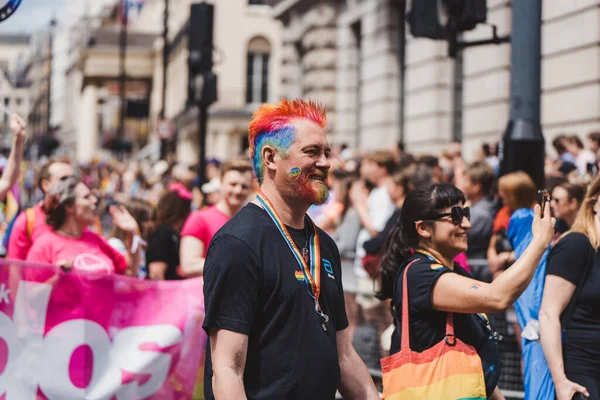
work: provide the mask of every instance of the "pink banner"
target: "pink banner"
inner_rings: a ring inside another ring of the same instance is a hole
[[[55,267],[18,262],[0,261],[0,400],[67,399],[90,399],[121,400],[144,399],[191,399],[198,374],[199,365],[203,362],[206,336],[201,327],[204,315],[203,286],[202,278],[179,281],[143,281],[135,278],[74,271],[66,274]]]

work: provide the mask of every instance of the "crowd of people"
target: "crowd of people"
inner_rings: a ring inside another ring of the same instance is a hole
[[[317,104],[298,100],[259,108],[250,124],[248,153],[227,161],[208,159],[205,178],[200,180],[193,165],[114,160],[78,165],[61,158],[20,168],[26,125],[16,116],[10,121],[15,142],[0,179],[5,258],[58,265],[65,271],[76,269],[155,280],[176,280],[204,276],[206,311],[204,326],[209,336],[205,381],[205,398],[333,398],[337,390],[347,399],[379,398],[366,367],[379,366],[379,359],[405,351],[424,352],[451,336],[478,350],[485,383],[478,389],[482,398],[504,398],[497,386],[500,367],[495,348],[493,315],[503,314],[521,345],[521,333],[531,321],[522,321],[513,304],[531,283],[541,261],[545,266],[543,295],[536,307],[537,332],[559,400],[568,399],[577,392],[600,400],[599,326],[596,264],[600,237],[600,181],[597,175],[600,152],[600,133],[590,133],[586,148],[578,136],[565,134],[552,141],[557,156],[547,155],[545,170],[549,204],[542,212],[537,187],[524,171],[500,175],[497,144],[485,144],[466,162],[460,143],[451,143],[440,156],[409,154],[400,143],[390,148],[366,151],[327,144],[325,110]],[[353,342],[366,334],[377,345],[375,365],[353,349]],[[512,223],[522,210],[529,211],[529,241],[516,240]],[[365,332],[365,321],[374,328]]]

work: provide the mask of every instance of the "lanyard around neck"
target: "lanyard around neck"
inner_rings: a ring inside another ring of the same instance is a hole
[[[422,250],[418,249],[420,250],[415,250],[415,253],[418,253],[425,256],[431,260],[441,265],[445,265],[442,262],[429,252]]]
[[[309,223],[312,228],[312,232],[309,241],[310,265],[308,265],[299,249],[291,237],[287,228],[275,210],[272,204],[264,194],[261,192],[257,195],[257,199],[276,225],[302,270],[304,278],[308,285],[309,289],[309,293],[315,301],[315,309],[320,315],[324,316],[320,308],[319,302],[320,290],[320,245],[318,232],[316,227],[311,219],[307,217],[304,223]]]

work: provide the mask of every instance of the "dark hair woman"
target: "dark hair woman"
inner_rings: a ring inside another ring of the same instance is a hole
[[[391,232],[385,246],[381,264],[381,290],[377,295],[382,300],[391,298],[395,321],[402,320],[403,279],[406,266],[413,261],[407,274],[409,318],[410,350],[421,353],[447,338],[446,325],[447,313],[453,313],[453,318],[456,338],[476,349],[483,361],[485,356],[478,352],[489,349],[490,332],[486,317],[477,313],[496,312],[506,310],[526,288],[531,279],[543,253],[552,239],[554,222],[547,206],[542,219],[540,207],[536,206],[532,230],[534,238],[526,251],[514,265],[490,284],[474,280],[464,269],[452,261],[457,255],[467,250],[467,232],[470,227],[470,210],[464,207],[465,198],[462,192],[453,185],[441,184],[417,188],[408,193],[403,205],[400,221]],[[502,395],[495,385],[497,376],[486,383],[490,399],[503,399]],[[401,327],[397,326],[392,339],[391,354],[398,352],[400,347]],[[497,356],[496,348],[492,346],[492,356]]]
[[[180,243],[180,233],[183,226],[191,211],[192,194],[187,188],[180,183],[174,183],[169,186],[168,190],[163,194],[159,200],[156,211],[156,229],[150,236],[147,257],[149,279],[156,280],[176,280],[183,278],[177,271],[180,265],[180,257],[179,253]]]

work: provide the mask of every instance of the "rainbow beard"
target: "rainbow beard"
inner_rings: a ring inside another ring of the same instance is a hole
[[[310,178],[311,174],[303,173],[298,181],[298,185],[293,189],[297,190],[298,196],[305,200],[311,204],[318,205],[324,204],[328,200],[329,194],[329,189],[324,183],[319,190],[315,190],[312,186],[312,181]]]

